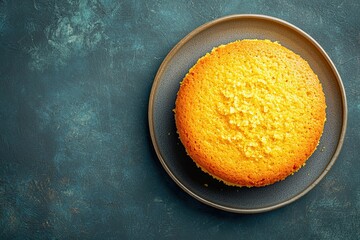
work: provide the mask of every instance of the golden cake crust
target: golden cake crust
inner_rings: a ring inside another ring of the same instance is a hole
[[[198,60],[186,75],[181,83],[175,105],[175,122],[180,139],[189,155],[197,165],[205,172],[229,185],[253,187],[265,186],[284,179],[298,170],[302,166],[315,150],[322,134],[326,115],[325,111],[326,107],[325,99],[321,84],[307,62],[298,55],[277,43],[266,40],[241,40],[217,47]]]

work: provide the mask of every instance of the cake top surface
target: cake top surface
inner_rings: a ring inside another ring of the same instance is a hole
[[[267,40],[241,40],[217,47],[201,58],[197,62],[189,71],[183,80],[176,100],[175,115],[176,124],[180,138],[190,156],[200,168],[206,172],[230,185],[251,186],[260,186],[267,185],[284,178],[300,168],[314,151],[322,134],[325,118],[325,99],[320,82],[308,63],[298,55],[278,43]]]

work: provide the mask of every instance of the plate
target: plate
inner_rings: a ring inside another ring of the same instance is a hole
[[[168,54],[159,68],[154,80],[150,95],[148,112],[150,135],[157,155],[162,165],[171,178],[186,192],[196,199],[208,205],[222,210],[239,213],[255,213],[269,211],[286,205],[298,199],[315,187],[331,168],[339,154],[344,140],[347,120],[347,107],[345,91],[339,74],[328,55],[316,41],[303,31],[295,26],[280,19],[268,16],[250,14],[252,15],[233,15],[214,20],[195,29],[180,41]],[[224,44],[241,39],[268,39],[277,42],[305,58],[319,78],[325,94],[327,106],[327,119],[318,148],[308,160],[306,165],[293,175],[280,182],[262,188],[243,188],[227,186],[201,171],[186,154],[185,150],[177,135],[173,111],[179,84],[187,72],[195,63],[202,56],[218,45]]]

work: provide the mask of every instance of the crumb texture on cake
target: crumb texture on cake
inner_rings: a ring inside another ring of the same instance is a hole
[[[282,180],[296,171],[302,166],[315,150],[322,134],[326,117],[325,111],[326,107],[325,98],[321,85],[317,76],[306,61],[298,55],[278,43],[267,40],[241,40],[217,47],[198,60],[186,75],[181,83],[175,105],[175,120],[180,139],[188,154],[199,167],[205,172],[229,185],[244,186],[264,186]]]

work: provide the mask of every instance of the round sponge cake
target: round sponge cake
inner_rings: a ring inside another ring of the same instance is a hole
[[[322,134],[326,117],[326,108],[325,97],[321,85],[317,76],[303,58],[278,43],[267,40],[241,40],[217,47],[198,60],[186,75],[180,85],[175,106],[175,122],[180,139],[192,160],[205,172],[229,185],[253,187],[265,186],[284,179],[301,168],[315,150]]]

